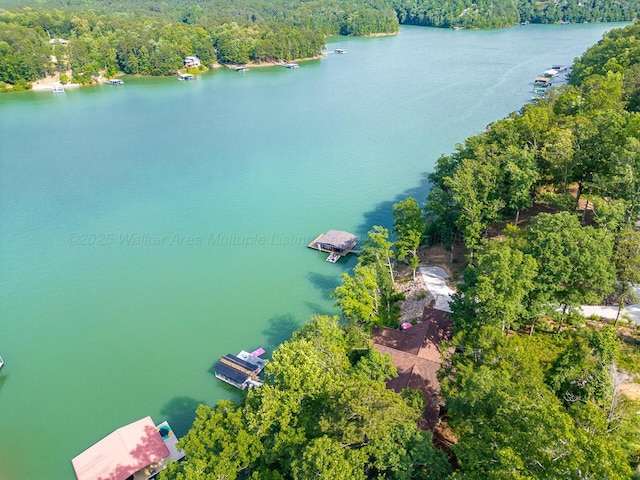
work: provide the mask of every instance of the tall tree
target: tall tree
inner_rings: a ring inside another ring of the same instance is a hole
[[[498,194],[498,177],[499,169],[494,159],[490,156],[484,155],[480,152],[475,152],[478,156],[475,160],[465,159],[452,177],[447,177],[444,184],[453,191],[453,198],[458,204],[461,211],[456,223],[458,227],[463,233],[465,245],[471,253],[471,257],[480,244],[480,240],[490,223],[498,218],[498,213],[504,205]]]
[[[475,264],[466,268],[470,271],[465,272],[465,281],[460,287],[451,306],[456,327],[467,330],[483,325],[499,326],[502,332],[506,333],[510,328],[519,325],[521,319],[527,316],[526,297],[534,290],[538,267],[535,259],[519,250],[511,248],[507,242],[492,241],[480,252]]]
[[[426,225],[420,208],[417,201],[413,198],[409,197],[403,201],[393,205],[393,209],[394,223],[393,232],[396,237],[395,246],[397,260],[403,260],[409,257],[408,262],[412,269],[414,281],[417,268],[419,265],[419,259],[417,251],[425,231]]]
[[[565,312],[570,308],[585,304],[597,303],[607,294],[611,292],[615,278],[614,268],[611,262],[613,244],[608,232],[590,227],[582,227],[575,215],[568,212],[563,212],[556,214],[540,214],[534,217],[528,230],[528,235],[530,243],[529,252],[538,262],[538,276],[536,280],[536,288],[541,296],[548,302],[557,302]],[[558,331],[562,325],[561,321]]]
[[[615,323],[617,324],[622,309],[629,303],[638,301],[638,297],[635,292],[634,286],[640,283],[640,232],[628,228],[623,230],[617,235],[613,258],[616,270],[616,279],[615,290],[618,306],[618,311],[616,316]]]

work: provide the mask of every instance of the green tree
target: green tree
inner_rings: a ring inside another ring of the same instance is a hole
[[[426,226],[421,210],[416,200],[409,197],[403,201],[393,205],[393,209],[394,223],[393,232],[396,237],[395,247],[397,260],[403,260],[409,257],[408,261],[413,271],[413,277],[415,281],[415,274],[420,262],[417,252],[424,234]]]
[[[615,265],[616,273],[615,293],[617,298],[618,310],[614,324],[617,324],[622,309],[629,303],[637,302],[639,297],[635,294],[634,285],[640,284],[640,232],[628,228],[619,232],[617,237],[613,255],[613,260]]]
[[[342,274],[343,284],[339,286],[332,292],[332,296],[336,299],[336,304],[342,311],[345,318],[352,322],[369,325],[376,325],[380,323],[380,304],[382,300],[382,294],[378,282],[378,274],[375,268],[371,265],[355,265],[353,276],[346,274]]]
[[[536,288],[543,301],[560,304],[565,314],[568,308],[575,307],[580,305],[597,303],[607,294],[611,292],[615,276],[614,269],[611,260],[613,248],[612,240],[606,231],[581,226],[576,216],[566,211],[556,214],[540,214],[533,218],[528,233],[530,245],[529,252],[538,262],[538,275],[536,281]]]
[[[498,178],[499,170],[497,164],[489,156],[481,155],[474,160],[464,159],[454,175],[445,179],[445,185],[451,189],[453,198],[459,206],[460,214],[456,221],[457,226],[463,234],[465,245],[470,252],[472,259],[475,250],[479,247],[481,238],[491,222],[498,218],[498,213],[504,205],[498,194]]]
[[[511,248],[507,242],[492,241],[480,252],[475,265],[468,266],[464,276],[465,281],[460,287],[451,305],[454,321],[457,328],[467,330],[483,325],[496,325],[505,333],[514,326],[520,326],[520,319],[528,317],[526,297],[534,290],[538,267],[535,259],[519,250]]]

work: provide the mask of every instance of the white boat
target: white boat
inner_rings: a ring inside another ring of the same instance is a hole
[[[52,85],[52,93],[57,94],[64,93],[65,91],[63,85],[60,83],[56,83]]]
[[[184,74],[179,72],[178,75],[178,80],[182,80],[180,81],[187,80],[194,80],[195,78],[196,77],[192,74],[187,74],[189,73]]]
[[[340,48],[336,48],[335,50],[334,48],[334,53],[339,54],[345,54],[348,52],[344,49]]]
[[[109,85],[122,85],[125,83],[122,80],[118,79],[111,79],[113,80],[109,80]]]
[[[0,357],[0,368],[2,368],[4,364],[4,362],[1,356]]]
[[[236,72],[243,73],[247,72],[250,70],[246,67],[238,67],[237,69],[236,67]]]
[[[286,63],[283,65],[287,68],[291,69],[295,69],[299,68],[299,65],[297,63],[291,62],[290,63]]]

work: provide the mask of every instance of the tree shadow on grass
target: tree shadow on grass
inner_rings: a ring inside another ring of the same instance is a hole
[[[199,404],[206,402],[201,402],[189,397],[175,397],[162,408],[161,412],[179,438],[185,435],[191,427],[195,418],[195,411]]]

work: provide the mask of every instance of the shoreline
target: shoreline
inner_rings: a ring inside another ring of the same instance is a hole
[[[306,57],[298,59],[294,59],[289,61],[284,61],[284,60],[277,62],[276,61],[270,62],[251,62],[244,64],[216,64],[220,67],[215,68],[225,68],[234,70],[240,68],[263,68],[270,67],[283,66],[288,63],[295,63],[316,60],[326,57],[327,53],[319,53],[321,54],[311,57]]]
[[[296,59],[290,61],[268,62],[250,62],[246,64],[227,64],[215,63],[208,66],[206,70],[200,71],[195,75],[203,74],[210,70],[214,70],[223,68],[232,70],[236,70],[240,68],[259,68],[283,66],[287,63],[299,62],[303,62],[320,59],[326,57],[327,53],[322,53],[315,56]],[[110,80],[101,75],[95,79],[90,83],[85,84],[75,83],[69,83],[63,84],[60,82],[59,75],[55,75],[39,79],[33,82],[31,88],[27,91],[51,91],[54,85],[61,84],[65,88],[76,88],[107,84]],[[123,76],[127,76],[141,78],[169,78],[174,75],[130,75],[120,72],[112,78],[118,78]],[[178,72],[182,69],[177,69]]]

